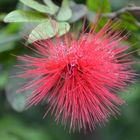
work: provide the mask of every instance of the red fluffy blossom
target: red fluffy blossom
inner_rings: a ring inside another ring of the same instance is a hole
[[[61,121],[64,126],[67,124],[68,120],[70,120],[70,129],[75,129],[76,127],[85,129],[89,128],[91,130],[95,128],[96,124],[100,125],[107,121],[109,116],[116,115],[119,111],[118,107],[125,102],[116,95],[116,91],[124,89],[127,85],[129,83],[133,81],[135,74],[130,66],[134,63],[130,59],[129,54],[124,52],[128,49],[126,46],[121,45],[121,41],[127,36],[120,37],[120,32],[113,32],[109,29],[111,24],[109,20],[98,33],[95,32],[95,28],[90,30],[89,33],[82,32],[79,38],[75,38],[68,34],[62,39],[55,37],[53,40],[49,39],[32,43],[34,46],[33,50],[37,53],[32,56],[28,55],[18,56],[18,59],[25,63],[19,67],[22,68],[22,73],[18,75],[21,79],[22,78],[28,79],[28,82],[18,91],[22,92],[26,90],[32,89],[32,95],[29,96],[28,101],[28,106],[36,105],[44,100],[47,101],[47,113],[50,111],[55,117],[57,121]]]

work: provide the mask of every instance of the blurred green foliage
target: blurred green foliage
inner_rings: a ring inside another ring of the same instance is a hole
[[[29,29],[35,29],[30,33],[33,33],[38,27],[45,28],[41,26],[45,21],[47,24],[46,28],[50,29],[46,34],[47,36],[52,37],[56,35],[58,32],[57,30],[56,33],[52,32],[50,24],[48,24],[48,16],[43,13],[49,13],[54,16],[50,17],[62,26],[58,28],[60,34],[65,35],[63,22],[64,24],[65,22],[68,28],[67,31],[72,30],[79,32],[83,20],[80,19],[89,14],[88,24],[92,20],[97,12],[104,14],[102,23],[101,21],[98,27],[101,27],[111,14],[116,11],[127,6],[129,4],[133,5],[135,4],[140,7],[140,0],[134,0],[129,3],[129,0],[83,0],[75,0],[76,3],[70,4],[69,5],[70,1],[65,1],[61,2],[61,0],[57,1],[57,0],[52,1],[48,0],[38,1],[41,3],[34,3],[32,0],[26,1],[27,3],[23,0],[20,2],[17,0],[0,0],[0,140],[86,140],[140,140],[140,119],[139,121],[140,113],[140,87],[139,85],[140,79],[138,76],[136,84],[132,85],[125,91],[121,91],[120,96],[125,99],[127,104],[121,108],[121,115],[116,118],[110,118],[106,126],[98,127],[95,131],[91,132],[87,132],[87,134],[77,132],[73,133],[69,133],[69,128],[64,129],[59,123],[58,125],[54,122],[54,118],[50,116],[42,120],[43,114],[44,116],[46,106],[42,105],[25,111],[25,103],[24,105],[25,98],[17,98],[16,90],[18,86],[18,82],[16,78],[11,78],[17,70],[13,66],[17,64],[15,55],[23,54],[24,52],[29,53],[28,49],[24,47],[22,37],[29,33]],[[114,22],[119,21],[120,24],[113,30],[123,30],[126,32],[130,32],[130,35],[125,43],[130,47],[130,50],[135,50],[140,48],[140,25],[139,20],[140,14],[140,10],[133,10],[120,13],[116,16]],[[140,68],[139,64],[140,58],[140,53],[138,52],[133,54],[134,59],[139,63],[134,66],[136,72],[140,74]],[[5,19],[6,23],[3,22],[4,18],[7,14],[9,15]],[[58,7],[63,3],[61,7],[58,12]],[[12,10],[17,10],[15,11],[9,14]],[[88,10],[92,14],[86,13]],[[52,10],[48,10],[49,7]],[[35,40],[31,38],[33,41]]]
[[[91,10],[92,10],[103,13],[110,12],[111,10],[111,8],[108,0],[87,0],[87,5],[90,11]]]

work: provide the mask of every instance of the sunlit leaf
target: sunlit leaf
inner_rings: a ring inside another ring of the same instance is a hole
[[[53,10],[49,7],[45,5],[41,4],[34,0],[20,0],[20,2],[21,2],[27,6],[36,10],[43,13],[53,14],[56,12]]]
[[[61,7],[56,17],[57,20],[61,21],[65,21],[69,20],[72,16],[72,11],[68,4],[67,0],[63,0],[62,6]]]
[[[68,23],[64,22],[57,22],[53,20],[47,20],[49,21],[40,24],[35,28],[34,28],[29,36],[28,41],[30,43],[34,42],[34,41],[46,39],[54,37],[56,35],[60,36],[64,34],[69,31],[70,27],[70,25]]]
[[[58,11],[59,7],[55,4],[54,4],[52,0],[43,0],[46,5],[50,8],[53,13],[56,13]]]
[[[58,28],[57,35],[60,36],[64,35],[64,34],[70,30],[70,25],[66,22],[58,22],[57,25],[58,23]]]
[[[40,24],[33,29],[29,36],[28,41],[30,43],[31,43],[38,40],[47,39],[52,37],[56,35],[57,31],[57,24],[56,26],[57,23],[53,20],[47,20],[49,21]]]
[[[11,12],[4,18],[5,23],[6,22],[40,22],[45,21],[47,17],[46,17],[41,14],[37,12],[31,11],[16,10]]]

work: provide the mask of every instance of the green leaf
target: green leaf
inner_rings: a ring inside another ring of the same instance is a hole
[[[22,24],[15,22],[11,23],[6,25],[8,26],[3,27],[1,30],[3,32],[9,35],[11,34],[15,34],[18,33],[22,25]]]
[[[65,21],[69,20],[72,16],[72,12],[70,8],[66,6],[67,7],[61,7],[59,12],[57,16],[56,17],[57,20],[61,21]]]
[[[2,71],[0,71],[0,89],[3,89],[5,86],[7,82],[8,77],[8,73],[5,69]],[[1,66],[0,65],[0,67],[1,67]]]
[[[72,11],[70,7],[69,7],[67,2],[65,1],[67,0],[63,0],[62,6],[61,7],[56,17],[57,20],[61,21],[65,21],[69,20],[72,16]]]
[[[0,13],[0,21],[4,21],[3,20],[6,15],[5,13]]]
[[[139,28],[135,23],[136,21],[137,23],[137,21],[134,16],[131,16],[133,15],[128,12],[124,12],[126,13],[121,13],[119,16],[120,20],[121,18],[121,23],[120,28],[124,28],[125,26],[125,30],[126,28],[129,32],[129,30],[134,31],[140,30],[139,29]]]
[[[57,23],[56,21],[52,20],[47,20],[49,21],[40,24],[33,30],[29,36],[28,41],[30,43],[34,42],[34,41],[46,39],[54,37],[56,35],[60,36],[64,34],[69,31],[70,27],[70,25],[68,23],[64,22],[59,22]]]
[[[92,23],[93,23],[96,16],[96,13],[94,12],[89,11],[87,14],[87,20],[91,22]]]
[[[42,22],[46,20],[46,17],[41,14],[37,12],[31,11],[16,10],[11,12],[4,18],[5,23],[6,22]]]
[[[57,35],[60,36],[64,35],[64,34],[70,30],[70,25],[66,22],[58,22],[57,25],[58,23],[58,28]]]
[[[100,13],[99,14],[111,12],[111,10],[109,0],[87,0],[86,3],[89,10],[90,10],[87,15],[87,18],[92,24],[94,20],[97,15],[96,13]],[[105,18],[102,18],[98,24],[98,26],[96,30],[97,31],[98,31],[103,27],[106,22],[107,22],[108,18],[104,17]]]
[[[20,0],[20,2],[21,2],[27,6],[40,12],[45,13],[52,14],[52,16],[55,12],[55,11],[49,8],[49,7],[39,3],[37,1],[33,0]]]
[[[0,35],[0,53],[1,53],[5,51],[13,49],[15,46],[15,41],[18,41],[20,38],[21,37],[17,34],[11,35],[4,33]]]
[[[0,124],[0,136],[2,139],[3,140],[52,140],[51,136],[50,135],[42,125],[43,124],[39,124],[35,125],[32,123],[26,123],[23,121],[27,120],[24,118],[25,120],[23,120],[15,115],[11,115],[12,113],[11,114],[7,114],[3,115],[5,116],[1,115]]]
[[[111,10],[109,0],[87,0],[87,3],[86,1],[88,9],[92,11],[93,11],[100,13],[104,13],[112,11]]]
[[[47,39],[52,37],[56,35],[57,31],[56,25],[57,23],[53,20],[47,20],[49,21],[40,24],[33,29],[29,36],[28,41],[30,43],[31,43],[38,40]]]
[[[7,99],[9,103],[14,110],[18,112],[21,112],[25,110],[26,106],[26,100],[31,91],[25,92],[24,93],[16,94],[16,88],[20,88],[19,87],[15,87],[15,86],[14,84],[14,87],[13,86],[12,88],[13,84],[8,84],[7,93],[6,91],[7,95],[6,93],[7,97]],[[17,84],[21,81],[16,81],[16,83],[15,84]],[[14,81],[15,83],[15,80],[13,80]]]
[[[133,85],[130,85],[129,88],[128,86],[125,92],[121,92],[121,97],[126,100],[126,101],[130,103],[131,102],[133,102],[137,100],[138,99],[140,99],[140,93],[139,95],[140,87],[138,82]]]
[[[54,12],[52,13],[56,13],[58,11],[59,7],[55,4],[51,1],[53,0],[43,0],[46,5]]]
[[[11,77],[14,75],[18,72],[20,71],[17,68],[13,67],[12,68],[9,73],[9,77],[8,81],[6,85],[6,96],[8,101],[11,106],[15,111],[20,112],[24,111],[26,107],[26,101],[28,96],[31,95],[32,91],[31,93],[31,90],[26,91],[21,93],[16,93],[18,89],[20,89],[22,85],[20,84],[27,81],[24,79],[19,78],[15,77]]]
[[[85,5],[83,4],[76,4],[75,2],[71,2],[71,5],[70,5],[72,12],[72,16],[69,21],[69,22],[73,23],[77,21],[86,15],[87,15],[87,9]]]

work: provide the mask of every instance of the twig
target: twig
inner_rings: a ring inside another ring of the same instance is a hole
[[[126,12],[130,12],[129,13],[135,16],[135,12],[140,12],[140,7],[136,6],[128,6],[126,7],[125,7],[114,12],[110,13],[104,13],[100,15],[103,17],[108,17],[114,19],[119,17],[121,13],[122,14]],[[140,22],[137,21],[133,23],[135,24],[135,25],[139,27],[140,27]]]
[[[140,7],[134,6],[133,7],[127,6],[129,7],[125,7],[121,9],[120,9],[117,11],[111,13],[107,13],[101,14],[101,16],[110,17],[111,18],[115,18],[119,16],[121,14],[126,12],[130,12],[130,13],[138,11],[140,12]]]

